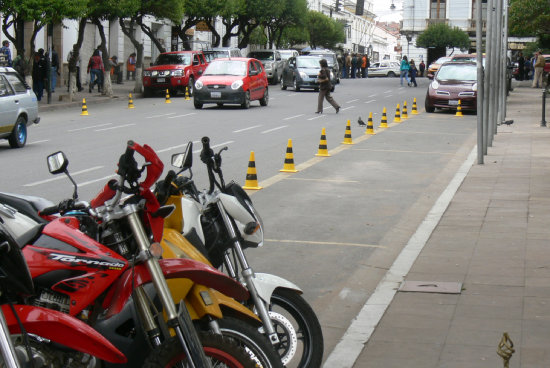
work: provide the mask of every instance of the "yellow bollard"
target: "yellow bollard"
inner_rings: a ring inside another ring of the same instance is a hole
[[[400,113],[400,106],[401,105],[397,104],[394,120],[395,123],[399,123],[401,122]]]
[[[341,143],[350,145],[354,144],[352,141],[351,128],[350,124],[350,120],[348,120],[347,123],[345,132],[344,141]]]
[[[365,134],[372,135],[377,134],[374,132],[373,125],[372,112],[370,112],[367,124],[367,128],[366,129]]]
[[[82,105],[82,111],[80,115],[83,116],[87,116],[89,115],[88,112],[86,104],[86,102],[85,98],[83,98]]]
[[[386,109],[384,106],[383,111],[381,121],[379,128],[388,128],[387,121]]]
[[[460,117],[464,116],[463,115],[461,109],[461,100],[458,100],[458,104],[457,109],[455,116]]]
[[[170,103],[171,103],[169,91],[167,88],[166,93],[165,103],[169,104]]]
[[[326,132],[325,128],[322,128],[322,132],[319,145],[318,152],[315,156],[326,157],[330,157],[330,154],[328,153],[328,149],[326,137]]]
[[[280,170],[280,172],[284,172],[293,173],[298,172],[295,167],[294,162],[292,146],[292,140],[290,139],[289,138],[288,142],[285,158],[283,169]]]
[[[255,163],[255,158],[254,153],[255,152],[251,151],[250,156],[245,182],[245,186],[243,186],[243,189],[255,190],[259,190],[263,188],[258,185],[256,168]]]
[[[413,101],[412,109],[411,114],[415,115],[418,114],[417,106],[416,102],[416,98],[414,98]]]
[[[133,102],[132,95],[130,92],[129,97],[128,108],[131,109],[135,108]]]

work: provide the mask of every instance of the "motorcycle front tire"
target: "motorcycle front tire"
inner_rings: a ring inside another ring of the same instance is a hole
[[[201,332],[199,335],[207,359],[210,363],[210,367],[217,367],[221,365],[228,368],[255,368],[256,364],[247,352],[230,339],[223,336],[210,333]],[[182,350],[178,337],[171,337],[154,350],[146,360],[143,366],[145,368],[167,368],[179,366],[178,363],[185,363],[187,359]]]
[[[254,361],[258,362],[258,367],[265,368],[284,368],[283,364],[280,357],[276,352],[274,347],[265,335],[261,334],[256,328],[247,323],[231,317],[225,317],[217,322],[223,336],[232,340],[249,353]]]
[[[297,291],[281,288],[276,288],[272,295],[270,302],[270,310],[282,314],[287,318],[291,318],[290,322],[294,325],[298,339],[302,343],[301,352],[301,357],[297,355],[293,357],[291,361],[285,363],[289,366],[303,368],[316,368],[321,367],[324,348],[324,341],[321,327],[318,319],[314,311],[304,298]],[[280,345],[274,345],[280,356],[284,359],[288,342],[288,336],[285,336],[284,330],[276,329],[279,335]]]

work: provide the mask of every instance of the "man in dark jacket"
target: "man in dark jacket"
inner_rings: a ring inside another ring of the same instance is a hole
[[[34,54],[34,61],[32,71],[33,86],[33,90],[37,97],[37,100],[40,101],[43,95],[44,85],[44,81],[47,77],[47,65],[46,60],[44,54],[44,49],[40,48],[37,53]]]
[[[335,109],[337,114],[341,108],[332,97],[330,94],[332,87],[330,80],[330,70],[327,63],[326,59],[320,59],[319,62],[321,69],[318,75],[319,89],[317,114],[321,114],[323,111],[323,101],[326,97],[326,99]]]

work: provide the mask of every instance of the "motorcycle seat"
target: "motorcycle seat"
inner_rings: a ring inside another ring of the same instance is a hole
[[[43,209],[54,205],[53,203],[43,198],[39,197],[7,193],[0,192],[0,202],[10,206],[39,223],[44,223],[48,222],[38,215],[38,212]]]

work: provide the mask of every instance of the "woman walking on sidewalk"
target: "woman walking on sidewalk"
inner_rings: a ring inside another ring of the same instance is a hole
[[[321,114],[323,111],[323,101],[326,97],[326,99],[335,109],[338,114],[340,107],[330,94],[332,87],[330,80],[330,71],[326,59],[320,59],[319,63],[321,67],[317,80],[320,84],[319,89],[317,114]]]
[[[89,93],[91,93],[96,83],[98,84],[98,92],[101,92],[102,86],[102,76],[104,71],[104,67],[103,62],[98,49],[96,49],[90,59],[88,64],[87,71],[90,75]]]
[[[405,78],[407,82],[407,86],[408,84],[410,87],[410,82],[408,76],[410,66],[409,65],[407,58],[407,56],[403,56],[400,67],[400,83],[402,87],[403,85],[403,78]]]

